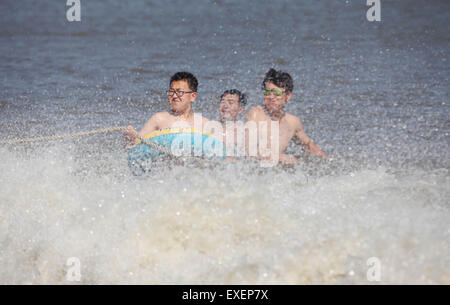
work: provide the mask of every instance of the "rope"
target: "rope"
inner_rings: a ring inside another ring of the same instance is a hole
[[[35,138],[28,138],[16,139],[0,141],[0,145],[10,145],[14,144],[27,143],[47,141],[62,139],[69,138],[85,136],[91,135],[111,132],[116,131],[122,131],[126,130],[126,127],[111,127],[113,128],[100,129],[84,132],[51,136]]]
[[[12,145],[17,144],[38,142],[49,141],[61,139],[79,137],[111,132],[118,131],[124,131],[128,128],[123,126],[119,126],[117,127],[107,128],[75,133],[59,135],[43,137],[33,138],[26,138],[7,140],[0,141],[0,145]],[[140,140],[147,145],[154,149],[164,153],[172,157],[189,157],[193,159],[202,161],[215,162],[212,160],[210,160],[199,157],[187,155],[177,156],[175,155],[167,148],[157,144],[149,141],[143,137],[137,136],[136,138]]]
[[[137,135],[136,138],[140,140],[145,144],[151,147],[156,150],[160,151],[172,157],[174,157],[174,154],[168,149],[155,143],[151,142],[144,138]]]

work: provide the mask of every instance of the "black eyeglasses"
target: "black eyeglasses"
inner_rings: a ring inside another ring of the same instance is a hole
[[[179,91],[171,90],[167,90],[166,93],[169,96],[173,96],[175,94],[179,97],[181,98],[184,94],[189,93],[193,93],[193,91]]]

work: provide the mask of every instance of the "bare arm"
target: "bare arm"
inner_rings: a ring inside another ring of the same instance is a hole
[[[279,157],[279,162],[285,165],[297,165],[299,162],[297,158],[291,155],[283,153],[281,153]]]
[[[255,108],[250,109],[247,114],[245,120],[245,122],[252,121],[256,121],[257,119],[258,107],[253,107]]]
[[[138,136],[142,137],[154,131],[159,129],[159,126],[162,118],[160,117],[162,116],[161,113],[156,113],[147,121],[142,129],[138,132]]]
[[[124,133],[125,138],[126,142],[131,143],[135,142],[135,141],[138,136],[142,137],[158,129],[160,124],[161,116],[162,115],[158,113],[154,115],[149,119],[141,130],[141,131],[137,132],[132,126],[128,126],[127,130]]]
[[[299,119],[298,120],[295,133],[296,139],[298,143],[306,148],[305,150],[314,154],[321,157],[326,157],[325,153],[320,149],[318,145],[313,142],[311,138],[308,137],[304,131],[302,124]]]

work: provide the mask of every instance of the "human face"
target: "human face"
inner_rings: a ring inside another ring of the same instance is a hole
[[[183,80],[178,81],[173,81],[170,85],[169,91],[175,91],[176,93],[172,94],[168,94],[168,100],[172,110],[175,112],[182,114],[191,111],[191,107],[192,102],[196,99],[197,93],[192,91],[189,87],[187,81]],[[178,95],[177,92],[180,92]]]
[[[227,94],[222,97],[219,106],[220,117],[221,121],[236,121],[238,115],[242,113],[243,109],[239,104],[239,96],[237,95]]]
[[[265,88],[270,89],[277,89],[282,90],[282,94],[280,96],[276,96],[273,91],[269,94],[264,96],[266,109],[271,112],[276,113],[278,113],[284,111],[284,107],[286,102],[289,101],[290,97],[291,97],[292,93],[286,93],[285,88],[279,87],[274,84],[270,82],[265,83]]]

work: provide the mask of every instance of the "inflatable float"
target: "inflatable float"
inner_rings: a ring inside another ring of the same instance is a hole
[[[128,155],[128,164],[134,175],[140,175],[150,170],[152,162],[161,157],[185,157],[187,156],[209,160],[224,160],[226,156],[225,149],[225,145],[220,141],[213,137],[210,133],[204,132],[194,129],[171,129],[158,130],[151,133],[142,138],[136,140],[135,144],[131,149]]]

